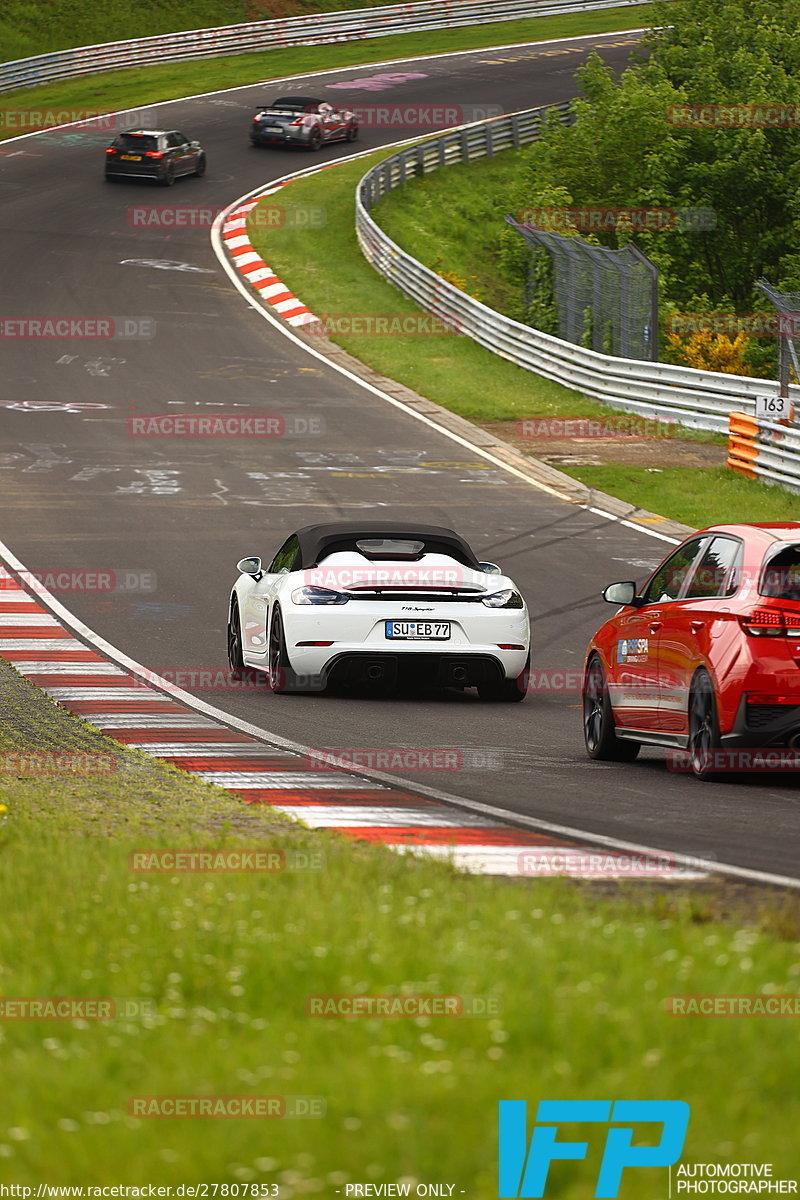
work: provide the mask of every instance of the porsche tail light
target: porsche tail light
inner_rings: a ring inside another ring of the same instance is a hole
[[[800,635],[800,613],[792,612],[773,607],[754,608],[751,612],[739,616],[739,623],[747,635],[755,637],[775,637],[796,636]]]
[[[486,606],[491,608],[516,609],[521,609],[523,606],[523,601],[521,595],[513,589],[504,589],[504,590],[485,596],[481,597],[481,602]]]
[[[106,155],[109,155],[113,156],[117,154],[118,153],[117,149],[111,147],[106,149]]]
[[[160,151],[145,151],[145,156],[149,158],[156,159],[160,159],[164,157],[164,152]]]
[[[339,605],[347,603],[350,598],[347,594],[330,589],[316,586],[306,586],[294,590],[291,594],[291,601],[297,605]]]

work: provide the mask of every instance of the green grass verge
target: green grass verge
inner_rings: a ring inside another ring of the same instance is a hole
[[[66,0],[52,0],[46,7],[30,5],[29,0],[5,0],[0,21],[0,58],[2,62],[82,45],[91,45],[128,38],[134,29],[141,31],[141,36],[154,36],[184,30],[213,27],[292,16],[359,8],[392,3],[396,0],[297,0],[143,0],[82,0],[79,5]]]
[[[665,998],[676,993],[791,993],[798,983],[792,941],[798,926],[797,898],[768,895],[763,911],[747,888],[748,918],[714,922],[715,884],[682,894],[625,888],[613,899],[559,880],[508,881],[455,875],[447,865],[410,860],[369,844],[305,830],[103,738],[0,664],[0,694],[7,721],[0,732],[0,949],[3,997],[139,997],[155,1007],[143,1020],[0,1022],[6,1077],[0,1129],[0,1179],[17,1183],[279,1183],[281,1200],[314,1192],[332,1199],[346,1181],[445,1180],[478,1200],[496,1196],[496,1103],[499,1098],[683,1097],[694,1106],[686,1157],[706,1161],[733,1157],[780,1162],[781,1175],[800,1168],[787,1020],[683,1019],[666,1012]],[[323,850],[324,869],[313,873],[136,875],[128,869],[128,852],[145,848],[255,847]],[[131,1095],[321,1095],[328,1115],[316,1120],[136,1120],[127,1113]],[[491,1018],[312,1019],[305,1012],[309,994],[404,993],[492,996],[501,1010]],[[114,754],[116,771],[93,778],[38,778],[10,768],[10,753]],[[626,1196],[646,1200],[667,1186],[663,1172],[637,1171],[625,1180]],[[588,1193],[586,1168],[560,1165],[561,1197],[583,1200]]]
[[[509,312],[519,297],[499,265],[501,236],[507,228],[503,219],[509,210],[507,198],[518,177],[524,174],[528,155],[524,149],[465,164],[456,164],[411,181],[383,197],[375,213],[382,228],[409,253],[435,270],[451,272],[464,281],[465,290],[499,311]]]
[[[2,94],[0,98],[0,139],[21,133],[18,116],[3,118],[3,112],[18,113],[33,109],[113,111],[297,74],[402,58],[636,28],[647,25],[648,6],[625,8],[419,33],[320,46],[296,47],[176,64],[116,71]]]
[[[371,166],[394,151],[385,151],[293,183],[281,193],[282,206],[324,208],[325,224],[313,232],[313,253],[309,253],[309,232],[288,223],[278,230],[259,226],[258,208],[251,214],[248,231],[254,245],[285,282],[317,315],[330,318],[375,314],[397,316],[418,314],[421,310],[371,268],[361,253],[354,230],[354,196],[356,183]],[[502,360],[465,337],[449,336],[370,336],[334,334],[332,340],[379,372],[414,389],[470,420],[500,421],[526,417],[608,415],[606,408]]]
[[[357,336],[333,333],[332,340],[378,372],[409,387],[462,416],[503,435],[494,423],[519,419],[589,417],[609,425],[620,415],[616,411],[513,365],[483,349],[466,337]],[[300,228],[267,229],[258,224],[257,209],[250,215],[249,232],[254,245],[285,282],[317,315],[414,314],[421,310],[371,268],[360,252],[354,230],[353,199],[358,178],[391,150],[293,183],[282,194],[282,205],[324,207],[327,224],[314,232],[314,254],[309,257],[309,234]],[[665,468],[659,473],[619,463],[598,467],[569,467],[568,474],[630,503],[695,527],[727,520],[800,519],[800,499],[782,489],[744,478],[723,467],[716,470],[695,466]],[[471,230],[473,198],[464,183],[470,170],[484,170],[490,180],[501,170],[494,162],[453,168],[409,185],[407,194],[421,201],[385,221],[386,200],[378,206],[377,217],[393,238],[438,270],[454,271],[482,296],[490,289],[491,273],[483,256],[469,269],[484,236]],[[458,199],[452,237],[448,232],[449,211],[433,185],[455,178],[452,197]],[[723,437],[684,429],[679,440],[723,443]],[[642,433],[660,434],[656,426],[642,421]],[[429,217],[435,221],[433,233],[426,232]]]
[[[781,488],[741,476],[726,467],[713,468],[663,467],[657,473],[644,467],[612,464],[604,466],[560,467],[568,474],[601,491],[623,497],[650,511],[655,511],[694,528],[720,523],[800,520],[800,497]]]

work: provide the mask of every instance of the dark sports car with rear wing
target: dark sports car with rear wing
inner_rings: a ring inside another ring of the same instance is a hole
[[[339,110],[328,102],[314,98],[298,96],[286,96],[258,107],[251,123],[250,140],[254,146],[277,145],[297,145],[313,151],[319,150],[323,144],[334,141],[355,141],[358,136],[358,123],[355,113],[350,110]]]

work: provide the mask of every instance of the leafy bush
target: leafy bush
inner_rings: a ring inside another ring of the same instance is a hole
[[[733,0],[723,6],[712,0],[657,0],[653,32],[646,38],[643,55],[617,80],[612,69],[594,54],[579,72],[583,96],[573,104],[575,123],[568,128],[553,119],[546,124],[541,141],[528,152],[524,179],[508,198],[518,207],[555,203],[583,208],[712,209],[717,221],[713,229],[682,228],[657,231],[629,227],[597,233],[598,243],[618,249],[632,240],[659,266],[662,303],[686,311],[759,311],[765,304],[753,283],[764,275],[783,289],[800,288],[800,256],[796,251],[800,221],[800,130],[792,124],[792,113],[800,111],[800,40],[796,36],[800,6],[796,0]],[[761,107],[766,113],[784,107],[787,122],[771,128],[755,122],[724,127],[680,123],[687,105],[699,110],[710,105]],[[700,339],[689,352],[692,356],[739,362],[743,373],[772,373],[776,348],[734,338],[730,347]],[[521,272],[517,261],[528,248],[506,249],[502,260],[506,270]],[[707,309],[690,308],[698,293],[707,296]]]

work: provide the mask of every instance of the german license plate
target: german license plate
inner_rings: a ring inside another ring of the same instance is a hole
[[[387,639],[402,640],[448,640],[450,636],[451,623],[447,622],[389,620],[385,622],[385,635]]]
[[[141,155],[122,154],[120,157],[122,160],[139,162],[143,160]]]

